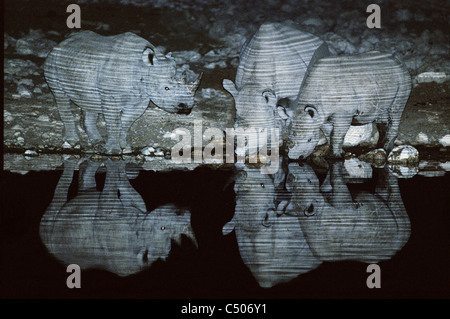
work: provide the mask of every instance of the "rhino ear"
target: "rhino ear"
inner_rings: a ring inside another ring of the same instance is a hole
[[[313,105],[307,104],[304,109],[304,111],[308,113],[308,115],[312,118],[310,119],[316,120],[317,118],[318,113],[317,108]]]
[[[235,215],[232,220],[225,224],[222,229],[222,233],[224,236],[230,234],[235,228],[236,224],[235,219]]]
[[[277,103],[276,107],[279,115],[283,120],[287,120],[290,117],[287,111],[288,111],[289,105],[289,100],[286,98],[281,98]]]
[[[232,81],[228,79],[224,79],[223,82],[223,88],[227,91],[235,98],[237,97],[238,91],[236,87]]]
[[[155,52],[150,48],[148,47],[143,51],[142,56],[142,60],[145,64],[149,66],[153,66],[154,62],[154,58]]]

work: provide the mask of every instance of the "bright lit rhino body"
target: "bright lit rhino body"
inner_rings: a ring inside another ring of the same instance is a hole
[[[411,78],[405,67],[398,61],[390,55],[375,51],[353,56],[340,56],[321,58],[313,67],[296,102],[295,109],[290,112],[279,112],[286,118],[290,116],[293,122],[289,135],[289,158],[295,159],[307,157],[312,153],[319,140],[320,129],[328,137],[331,145],[332,156],[339,157],[343,154],[342,145],[346,134],[351,125],[366,124],[376,122],[379,133],[378,145],[388,151],[392,150],[397,135],[401,117],[411,90]]]
[[[64,140],[73,146],[77,144],[79,140],[73,115],[70,109],[70,100],[83,109],[84,125],[91,144],[98,144],[103,140],[96,126],[98,114],[104,114],[107,132],[106,153],[121,153],[123,149],[130,151],[126,138],[131,125],[143,114],[151,101],[166,112],[188,113],[193,108],[195,91],[200,79],[188,84],[181,76],[177,76],[175,60],[169,55],[165,55],[146,40],[130,32],[112,36],[102,36],[90,31],[83,31],[72,34],[49,53],[44,65],[45,78],[55,97],[59,112],[65,128]]]

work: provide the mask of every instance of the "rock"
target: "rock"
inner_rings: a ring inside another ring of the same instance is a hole
[[[325,40],[329,47],[330,53],[332,53],[332,55],[347,54],[351,55],[352,54],[356,53],[356,48],[348,41],[342,37],[334,33],[330,32],[327,32],[323,37],[324,41]]]
[[[311,17],[304,20],[303,20],[302,24],[307,25],[313,25],[319,27],[320,27],[325,23],[318,17]]]
[[[419,171],[419,169],[417,166],[415,167],[396,165],[389,164],[388,167],[389,169],[395,177],[399,178],[403,178],[405,179],[414,177]]]
[[[239,33],[236,33],[232,34],[228,34],[224,36],[221,40],[221,41],[227,48],[231,48],[235,53],[236,57],[239,53],[240,48],[242,47],[246,40],[246,36],[243,34]]]
[[[226,98],[227,97],[227,93],[223,92],[225,91],[218,90],[211,88],[202,88],[200,92],[200,96],[205,99],[208,99],[218,97]]]
[[[349,176],[347,177],[354,179],[354,178],[361,179],[367,179],[372,177],[372,170],[373,172],[371,165],[367,163],[355,158],[350,158],[352,159],[346,159],[344,162],[344,166]]]
[[[18,136],[16,139],[18,144],[21,145],[23,145],[25,142],[24,138],[22,136]]]
[[[16,41],[16,50],[18,54],[25,55],[34,55],[43,58],[45,58],[52,49],[56,46],[56,42],[45,38],[45,34],[40,30],[34,30],[30,29],[30,31],[28,35]]]
[[[32,92],[27,86],[23,85],[19,85],[17,88],[18,95],[13,95],[14,98],[31,98],[32,96]]]
[[[14,118],[11,114],[11,113],[6,110],[4,110],[3,117],[4,115],[4,120],[7,124],[8,123],[12,122]]]
[[[428,83],[430,82],[443,83],[448,80],[450,80],[450,76],[447,76],[445,72],[425,72],[418,74],[415,79],[416,83]]]
[[[46,115],[41,115],[36,119],[39,121],[48,122],[50,121],[48,116]]]
[[[23,85],[31,88],[34,87],[34,83],[33,83],[32,79],[25,78],[18,80],[18,85]]]
[[[409,145],[402,145],[394,148],[391,152],[388,157],[388,163],[393,164],[400,164],[404,165],[411,164],[418,164],[419,160],[419,154],[418,150],[413,147]]]
[[[214,62],[210,62],[212,63],[208,63],[204,65],[204,68],[209,69],[215,69],[216,67],[216,63]]]
[[[37,156],[38,154],[36,151],[32,150],[26,150],[24,153],[24,155],[29,156]]]
[[[382,166],[385,164],[387,158],[387,154],[385,150],[380,148],[381,149],[376,149],[369,152],[365,154],[363,154],[358,157],[359,159],[367,162],[372,163],[377,167]]]
[[[446,134],[446,135],[439,139],[439,143],[443,146],[446,147],[450,146],[450,134]]]
[[[153,154],[155,151],[156,150],[152,147],[146,147],[142,149],[140,150],[142,151],[140,151],[142,155],[148,156]]]
[[[182,64],[196,62],[200,61],[202,57],[201,54],[196,51],[176,51],[171,53],[177,64]]]
[[[4,59],[4,73],[20,77],[23,77],[28,76],[34,74],[40,70],[36,63],[33,62],[28,60],[16,59]]]
[[[372,123],[368,123],[370,124],[355,126],[351,126],[346,134],[343,146],[346,147],[351,147],[359,145],[363,143],[372,144],[376,143],[378,139],[378,132]]]
[[[447,172],[449,172],[450,170],[450,161],[448,161],[444,163],[440,163],[439,166],[444,170]]]
[[[440,177],[445,176],[446,172],[444,171],[421,171],[417,174],[426,177]]]
[[[419,144],[427,144],[429,143],[429,139],[427,135],[421,132],[417,135],[416,140]]]
[[[15,47],[16,42],[17,40],[6,33],[4,33],[4,50],[5,50],[9,47]]]
[[[33,89],[33,93],[38,94],[42,94],[42,90],[40,88],[36,87]]]

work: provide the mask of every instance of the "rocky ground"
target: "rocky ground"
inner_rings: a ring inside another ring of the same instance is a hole
[[[135,154],[168,158],[171,148],[175,143],[173,131],[183,126],[192,132],[194,120],[201,120],[204,127],[231,128],[234,121],[234,107],[232,98],[220,87],[224,78],[234,79],[240,47],[262,22],[291,19],[299,23],[308,31],[322,37],[328,44],[333,54],[352,54],[375,50],[392,52],[404,61],[413,79],[414,87],[403,115],[397,145],[411,145],[419,149],[421,159],[445,160],[449,159],[450,133],[450,73],[449,8],[439,1],[404,1],[399,4],[393,1],[341,1],[337,4],[323,1],[286,1],[268,0],[255,2],[240,0],[183,0],[167,1],[159,0],[145,1],[141,0],[111,1],[77,1],[81,8],[82,27],[106,35],[131,31],[172,52],[179,67],[194,73],[205,72],[200,87],[196,94],[197,105],[189,116],[165,113],[152,105],[133,126],[129,138]],[[68,1],[10,1],[5,2],[4,46],[4,153],[24,153],[28,156],[44,153],[79,153],[87,148],[87,137],[80,126],[81,150],[65,148],[61,141],[63,130],[54,99],[44,80],[42,65],[48,52],[70,32],[66,25]],[[346,137],[346,144],[350,149],[370,147],[376,139],[377,133],[370,125],[364,128],[356,128]],[[369,29],[366,24],[366,8],[369,3],[379,3],[381,10],[381,29]],[[76,118],[80,120],[80,110],[74,104],[73,109]],[[100,132],[105,133],[104,121],[99,120]],[[361,148],[352,153],[361,153]]]

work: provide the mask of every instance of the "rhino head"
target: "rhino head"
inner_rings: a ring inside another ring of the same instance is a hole
[[[320,191],[320,182],[315,172],[312,167],[305,163],[289,163],[289,171],[286,180],[286,188],[291,194],[291,201],[286,211],[289,215],[310,217],[320,213],[325,208],[325,200]]]
[[[318,143],[320,138],[320,129],[323,123],[323,119],[319,111],[316,106],[310,104],[302,105],[300,104],[293,114],[283,106],[278,104],[277,109],[278,113],[283,120],[290,120],[292,124],[290,125],[288,141],[287,145],[289,149],[288,156],[291,159],[303,159],[310,155],[314,150]]]
[[[223,82],[223,87],[234,97],[236,112],[236,123],[240,126],[259,128],[274,127],[274,111],[276,104],[276,98],[274,92],[270,89],[261,87],[257,84],[245,84],[238,90],[231,80],[225,79]]]
[[[248,146],[249,153],[254,153],[265,147],[270,149],[280,142],[273,135],[274,129],[278,129],[278,124],[275,119],[274,112],[276,104],[276,98],[275,94],[271,89],[263,87],[257,84],[245,84],[238,90],[235,85],[231,80],[225,79],[222,86],[233,96],[235,104],[236,111],[235,128],[241,128],[245,130],[253,131],[258,134],[250,137],[246,141],[246,146]]]
[[[148,70],[142,81],[146,81],[145,93],[149,95],[152,102],[160,108],[170,113],[189,114],[194,106],[194,95],[199,85],[202,74],[199,75],[195,80],[188,82],[185,75],[177,76],[177,72],[176,63],[169,52],[166,56],[156,48],[147,47],[142,54],[142,60]]]

